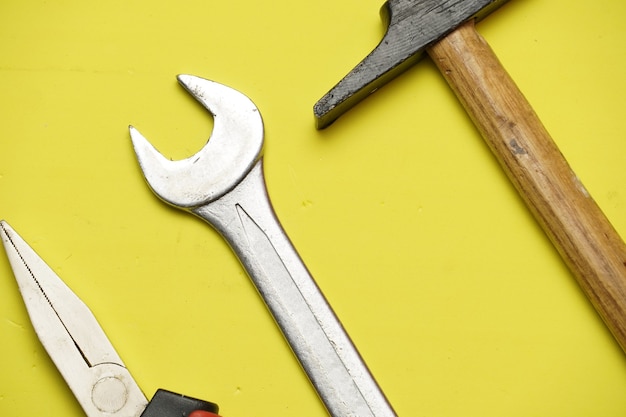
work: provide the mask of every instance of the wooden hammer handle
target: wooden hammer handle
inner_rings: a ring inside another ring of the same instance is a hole
[[[610,223],[574,173],[529,104],[505,70],[485,40],[476,32],[473,21],[465,24],[429,48],[428,52],[464,106],[512,182],[575,276],[578,282],[622,348],[626,353],[626,246]]]

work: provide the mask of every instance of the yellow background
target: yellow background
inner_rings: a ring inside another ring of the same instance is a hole
[[[217,233],[196,218],[163,205],[145,185],[131,147],[127,126],[132,123],[167,156],[178,160],[197,151],[211,133],[211,117],[177,85],[175,74],[188,73],[212,79],[244,92],[258,105],[266,128],[265,167],[269,193],[279,218],[400,416],[626,416],[626,356],[620,350],[513,189],[433,65],[427,59],[365,101],[325,131],[315,131],[311,106],[377,44],[384,31],[378,15],[381,0],[253,1],[39,1],[3,0],[0,4],[0,213],[91,308],[147,396],[160,387],[217,402],[224,417],[327,415],[234,255]],[[626,236],[626,3],[622,1],[513,0],[478,26],[535,108],[567,159],[622,236]],[[0,416],[83,416],[82,411],[35,336],[5,257],[0,258]]]

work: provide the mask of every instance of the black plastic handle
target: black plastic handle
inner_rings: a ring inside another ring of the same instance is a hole
[[[217,404],[186,396],[159,388],[140,417],[188,417],[193,411],[203,411],[212,413],[217,417],[219,408]]]

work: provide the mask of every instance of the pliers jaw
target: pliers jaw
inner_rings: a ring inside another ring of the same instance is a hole
[[[90,310],[18,234],[4,221],[0,221],[0,235],[34,328],[41,342],[88,417],[162,417],[166,416],[219,417],[217,404],[159,389],[149,402],[139,388]]]
[[[6,222],[2,221],[0,225],[0,235],[32,323],[41,342],[68,385],[89,417],[118,416],[140,416],[148,402],[122,361],[90,310],[37,254]]]

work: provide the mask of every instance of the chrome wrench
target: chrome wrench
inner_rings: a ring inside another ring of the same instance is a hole
[[[236,90],[208,80],[189,75],[179,75],[178,80],[187,91],[213,114],[214,122],[213,132],[207,144],[196,154],[183,160],[171,161],[158,152],[134,127],[130,126],[130,134],[139,163],[148,184],[155,194],[167,203],[196,215],[208,222],[222,235],[237,255],[332,417],[390,417],[396,415],[344,329],[282,228],[270,203],[263,176],[263,122],[259,111],[249,98]]]

